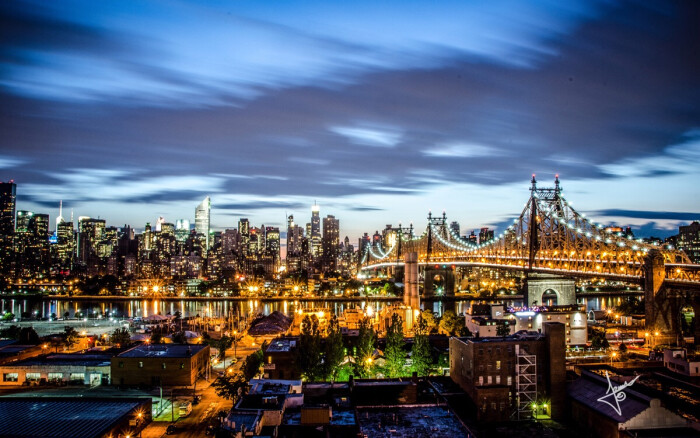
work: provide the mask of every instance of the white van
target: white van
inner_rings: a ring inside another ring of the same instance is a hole
[[[186,417],[191,413],[192,409],[192,403],[190,402],[184,402],[180,404],[179,409],[179,416],[182,417]]]

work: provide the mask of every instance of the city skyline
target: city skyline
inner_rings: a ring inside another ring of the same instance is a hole
[[[700,215],[697,168],[700,163],[700,95],[699,40],[691,19],[699,13],[696,2],[646,4],[579,2],[558,5],[545,2],[473,4],[447,3],[441,6],[357,3],[348,6],[287,3],[275,6],[253,3],[197,5],[172,1],[138,8],[120,3],[89,4],[80,1],[55,4],[25,2],[0,5],[5,38],[0,79],[1,118],[0,181],[16,180],[18,208],[56,216],[60,200],[78,216],[105,217],[111,225],[129,224],[138,228],[161,217],[194,221],[192,209],[206,196],[211,197],[211,229],[234,228],[240,217],[283,229],[289,213],[306,223],[315,199],[323,212],[341,219],[341,235],[354,241],[363,233],[382,229],[387,224],[423,224],[428,212],[445,212],[465,230],[500,226],[516,217],[527,199],[530,174],[537,173],[541,186],[548,186],[559,172],[567,199],[601,224],[631,225],[639,235],[666,237]]]

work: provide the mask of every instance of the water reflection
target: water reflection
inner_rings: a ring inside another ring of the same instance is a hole
[[[267,301],[263,299],[253,299],[245,301],[235,301],[213,300],[209,301],[189,300],[166,301],[155,299],[87,301],[66,299],[62,300],[22,299],[7,298],[0,300],[0,313],[10,312],[21,318],[61,318],[65,317],[74,318],[79,314],[85,318],[114,317],[124,318],[145,317],[155,314],[165,315],[180,312],[182,317],[201,316],[215,317],[236,315],[245,316],[260,313],[264,315],[277,311],[290,315],[299,309],[321,309],[338,315],[351,308],[361,308],[364,312],[369,305],[376,312],[397,302],[380,300],[350,301],[313,301],[281,300]],[[452,310],[458,314],[467,314],[472,304],[485,303],[496,303],[496,301],[466,299],[453,301],[422,300],[421,308],[431,310],[440,317],[446,310]],[[619,305],[626,297],[618,296],[607,296],[603,297],[579,297],[577,302],[588,310],[604,310]],[[523,305],[522,300],[504,300],[504,305],[517,307]]]

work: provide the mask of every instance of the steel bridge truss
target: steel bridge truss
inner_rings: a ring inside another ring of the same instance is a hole
[[[700,283],[700,265],[692,265],[686,254],[673,248],[657,246],[637,240],[629,239],[621,233],[615,233],[591,221],[584,214],[578,213],[563,196],[557,176],[554,188],[538,188],[533,175],[530,196],[521,213],[505,231],[490,242],[475,244],[464,240],[449,228],[445,212],[441,217],[428,216],[428,224],[422,235],[416,236],[412,228],[395,228],[390,230],[390,244],[383,248],[381,244],[367,246],[368,250],[363,254],[361,268],[372,268],[403,263],[403,255],[409,252],[417,252],[419,264],[446,264],[490,267],[589,277],[597,277],[639,283],[644,276],[645,257],[652,251],[658,251],[663,257],[666,268],[666,279],[682,283]]]

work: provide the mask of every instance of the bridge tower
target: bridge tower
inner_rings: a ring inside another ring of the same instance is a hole
[[[418,264],[418,254],[415,252],[411,252],[404,255],[404,292],[403,301],[405,305],[413,309],[420,309],[419,283]]]

